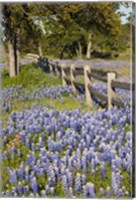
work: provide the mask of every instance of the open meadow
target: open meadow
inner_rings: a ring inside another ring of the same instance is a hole
[[[3,82],[2,80],[3,90],[2,95],[3,99],[2,120],[2,142],[3,146],[2,161],[2,171],[3,183],[2,196],[18,196],[22,197],[26,196],[47,197],[92,197],[125,197],[127,198],[131,196],[132,166],[132,133],[130,121],[131,115],[128,92],[121,90],[120,94],[124,101],[124,93],[128,97],[127,101],[128,105],[123,108],[114,107],[109,110],[100,106],[98,100],[94,99],[92,110],[86,105],[85,94],[81,94],[77,96],[73,95],[71,86],[62,86],[61,78],[45,73],[34,63],[21,66],[21,70],[20,75],[12,79],[3,71]],[[93,84],[104,93],[103,85]]]

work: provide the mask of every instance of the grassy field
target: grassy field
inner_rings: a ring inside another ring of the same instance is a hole
[[[46,87],[61,84],[61,79],[58,78],[54,76],[55,77],[51,77],[49,74],[43,73],[44,72],[40,69],[36,67],[38,66],[34,63],[29,63],[31,64],[24,65],[21,67],[19,75],[17,77],[9,78],[8,73],[5,71],[3,72],[2,77],[2,86],[3,88],[7,87],[12,86],[22,85],[24,89],[28,89],[31,90],[41,86],[45,86]]]

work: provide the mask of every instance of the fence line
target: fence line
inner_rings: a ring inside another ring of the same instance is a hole
[[[110,71],[106,72],[101,70],[91,69],[90,66],[86,65],[85,64],[82,68],[80,67],[75,67],[75,65],[73,64],[68,67],[63,63],[59,65],[59,63],[57,62],[55,63],[51,61],[47,62],[49,63],[50,73],[59,77],[62,77],[62,82],[63,86],[67,85],[67,84],[72,86],[72,90],[75,95],[78,94],[78,89],[77,89],[79,86],[83,88],[85,90],[86,100],[87,105],[90,107],[93,105],[92,95],[108,103],[108,107],[109,109],[113,107],[113,105],[116,105],[120,107],[124,107],[124,103],[114,98],[116,97],[115,88],[127,89],[128,91],[130,88],[134,89],[134,83],[132,84],[124,82],[121,82],[116,80],[117,76],[116,72]],[[103,94],[100,92],[96,90],[91,86],[91,82],[92,78],[95,79],[102,81],[107,83],[107,95]],[[84,77],[84,83],[80,83],[76,81],[76,76],[78,76],[79,75],[83,75]],[[67,78],[67,75],[70,75],[70,79]]]

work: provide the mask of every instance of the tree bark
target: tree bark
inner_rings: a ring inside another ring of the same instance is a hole
[[[15,64],[16,75],[20,74],[19,73],[20,59],[20,41],[19,30],[18,30],[14,37],[14,50]]]
[[[88,36],[87,45],[87,49],[86,56],[89,60],[91,58],[91,54],[92,42],[92,34],[89,34]]]
[[[20,68],[20,52],[17,48],[17,53],[16,51],[17,57],[17,76],[19,74]]]
[[[82,58],[82,47],[80,42],[78,41],[77,40],[78,48],[77,50],[76,48],[76,53],[78,58]]]
[[[11,41],[10,39],[8,42],[9,59],[9,76],[11,77],[15,77],[16,76],[15,63],[14,48],[14,46],[12,42]]]
[[[16,47],[18,48],[16,48],[17,62],[17,76],[19,74],[20,68],[20,32],[18,29],[17,34]]]
[[[82,47],[80,42],[78,42],[79,52],[78,50],[79,54],[79,58],[82,58]]]
[[[41,58],[43,55],[41,42],[39,42],[38,47],[38,53]]]

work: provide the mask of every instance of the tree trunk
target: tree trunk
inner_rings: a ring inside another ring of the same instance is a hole
[[[80,42],[78,42],[79,52],[78,50],[79,54],[79,58],[82,58],[82,47]]]
[[[82,47],[80,42],[78,41],[77,40],[78,45],[78,49],[76,49],[76,53],[78,58],[82,58]]]
[[[14,37],[14,51],[15,61],[15,65],[16,75],[20,74],[19,73],[20,59],[20,43],[19,30],[18,30]]]
[[[17,53],[16,51],[17,57],[17,76],[19,74],[20,68],[20,52],[17,48]]]
[[[92,42],[92,34],[90,34],[88,35],[87,48],[86,56],[89,60],[91,58],[91,54]]]
[[[43,55],[41,42],[39,42],[38,47],[38,52],[40,57],[44,56]]]
[[[77,59],[79,56],[79,51],[76,47],[75,51],[76,49]]]
[[[17,61],[17,76],[19,74],[20,68],[20,32],[18,29],[17,34],[16,45],[17,49],[16,47]]]
[[[8,43],[9,58],[9,76],[11,77],[15,77],[16,76],[15,63],[14,49],[13,42],[12,44],[11,40],[9,40]]]

